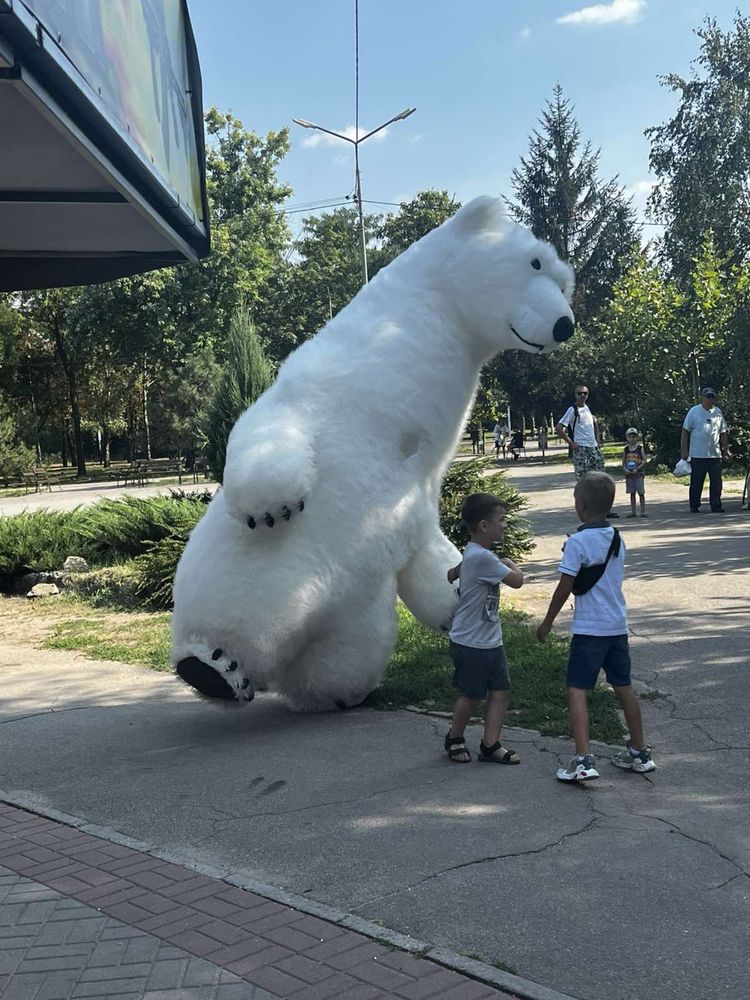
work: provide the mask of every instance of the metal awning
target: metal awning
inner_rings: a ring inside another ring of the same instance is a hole
[[[185,0],[0,0],[0,291],[92,283],[204,257],[210,250],[206,194],[200,71]]]

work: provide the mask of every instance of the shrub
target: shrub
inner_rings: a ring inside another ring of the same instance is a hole
[[[158,497],[146,498],[128,497],[117,500],[106,500],[70,511],[55,512],[42,510],[0,519],[0,582],[6,588],[14,576],[35,570],[48,570],[59,567],[68,554],[82,555],[91,565],[104,565],[137,556],[147,551],[150,545],[170,537],[186,537],[205,511],[205,505],[201,499],[188,495],[183,498]]]
[[[133,562],[136,583],[135,589],[142,605],[151,609],[168,610],[172,608],[172,588],[177,565],[187,542],[189,530],[182,532],[176,531],[157,542],[149,543],[145,552],[138,556]]]
[[[489,475],[484,474],[486,470],[495,468],[487,458],[453,463],[445,476],[440,498],[439,507],[441,527],[444,533],[458,548],[463,549],[469,540],[469,533],[460,516],[461,505],[466,496],[478,492],[494,493],[504,502],[507,514],[507,527],[502,554],[514,560],[521,560],[533,550],[534,544],[530,527],[527,521],[519,516],[519,512],[527,505],[527,501],[507,479],[503,471],[495,471]]]
[[[71,529],[71,523],[75,512],[39,510],[10,517],[0,517],[0,579],[5,587],[13,577],[34,570],[47,570],[59,567],[68,554],[81,554],[76,550]]]

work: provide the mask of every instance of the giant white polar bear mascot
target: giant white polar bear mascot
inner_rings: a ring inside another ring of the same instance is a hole
[[[461,556],[439,529],[438,498],[442,477],[454,454],[472,404],[482,364],[499,351],[513,349],[548,354],[574,333],[570,303],[574,274],[550,247],[510,220],[499,200],[483,197],[473,201],[382,270],[325,328],[288,358],[271,388],[238,420],[229,438],[224,484],[190,537],[175,578],[172,659],[178,675],[206,696],[250,702],[256,688],[278,691],[298,710],[323,710],[359,704],[380,680],[396,641],[396,595],[427,627],[446,628],[457,599],[445,573]]]

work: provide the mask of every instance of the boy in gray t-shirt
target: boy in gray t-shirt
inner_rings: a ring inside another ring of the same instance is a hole
[[[454,708],[452,724],[443,744],[451,762],[468,763],[472,759],[464,738],[464,729],[482,699],[487,698],[484,732],[478,756],[478,761],[511,764],[520,763],[520,758],[512,751],[502,746],[500,736],[509,701],[510,685],[499,614],[499,586],[501,582],[516,589],[523,585],[523,572],[508,558],[500,559],[490,549],[504,538],[506,523],[506,512],[502,500],[493,494],[471,494],[462,505],[461,515],[471,534],[462,562],[448,571],[449,583],[460,578],[459,601],[450,632],[450,651],[454,666],[453,684],[461,694]]]

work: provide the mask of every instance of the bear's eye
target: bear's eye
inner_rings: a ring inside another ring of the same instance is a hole
[[[541,263],[539,259],[535,258],[531,260],[531,266],[536,270],[540,270],[541,268]]]

